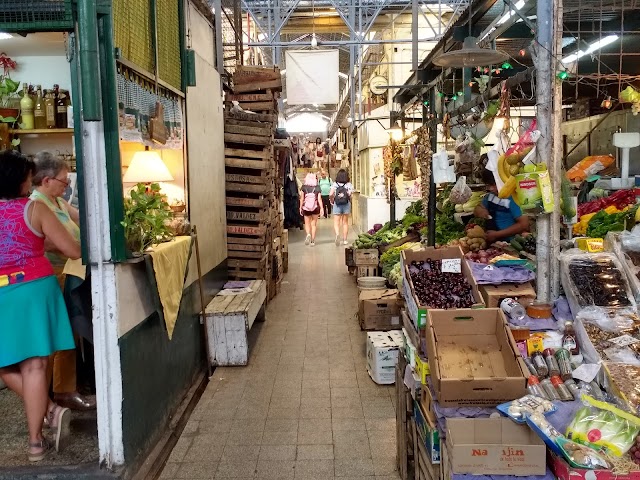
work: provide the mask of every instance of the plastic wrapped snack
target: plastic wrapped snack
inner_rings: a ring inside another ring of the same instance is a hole
[[[620,309],[612,311],[598,307],[590,307],[584,309],[578,314],[574,325],[581,350],[586,360],[591,363],[596,363],[602,360],[631,364],[640,366],[640,319],[635,311],[631,309]]]
[[[594,445],[604,449],[611,454],[617,457],[624,455],[634,445],[636,437],[640,431],[640,419],[635,419],[638,423],[634,422],[633,417],[618,411],[613,407],[609,410],[586,406],[577,411],[574,418],[567,428],[567,437],[571,440],[586,445]]]
[[[635,308],[636,304],[630,289],[621,263],[613,252],[587,253],[576,249],[572,249],[562,254],[560,258],[561,266],[561,278],[563,287],[573,311],[576,315],[583,309],[589,307],[601,307],[606,309]]]
[[[593,469],[610,469],[612,466],[610,462],[602,455],[592,448],[585,446],[564,438],[559,438],[557,442],[562,451],[563,455],[572,467],[576,468]]]
[[[556,411],[557,409],[551,401],[534,395],[527,395],[523,397],[500,405],[497,408],[500,413],[507,416],[518,423],[525,423],[526,416],[536,413],[540,413],[544,415],[548,415]]]
[[[456,182],[450,193],[449,200],[450,198],[451,203],[458,204],[464,204],[471,198],[472,192],[470,188],[466,183],[466,176],[460,176]]]

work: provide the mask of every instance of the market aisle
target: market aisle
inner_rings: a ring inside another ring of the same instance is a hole
[[[284,279],[281,293],[269,304],[266,324],[252,332],[256,342],[251,353],[249,366],[217,369],[175,448],[161,478],[208,479],[212,478],[299,479],[365,478],[383,480],[396,480],[395,410],[392,402],[394,387],[376,385],[366,372],[365,337],[357,322],[357,289],[354,278],[348,275],[344,262],[344,247],[334,246],[330,220],[323,220],[316,247],[304,247],[302,231],[290,231],[290,257],[289,272]]]

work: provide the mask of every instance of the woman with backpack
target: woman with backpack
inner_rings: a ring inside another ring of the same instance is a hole
[[[305,245],[315,246],[315,241],[317,229],[317,224],[319,215],[324,215],[324,210],[321,197],[321,192],[316,175],[312,173],[308,173],[301,188],[300,203],[300,213],[304,218],[305,229],[306,233]]]
[[[342,231],[342,241],[343,245],[349,245],[347,240],[349,225],[349,216],[351,212],[351,196],[354,190],[353,186],[350,182],[348,172],[344,169],[340,169],[336,176],[336,180],[333,184],[330,193],[331,201],[333,205],[334,223],[334,227],[336,235],[335,240],[336,247],[340,245],[341,229]]]

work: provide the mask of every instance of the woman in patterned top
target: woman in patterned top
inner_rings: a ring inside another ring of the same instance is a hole
[[[49,399],[46,371],[48,356],[56,351],[75,348],[66,307],[51,264],[44,254],[45,239],[69,258],[80,258],[80,246],[60,222],[52,211],[41,203],[29,199],[32,177],[35,171],[34,162],[14,151],[1,151],[0,156],[0,312],[0,377],[6,385],[23,399],[28,425],[28,460],[34,462],[42,460],[50,448],[42,433],[43,421],[46,414],[53,432],[56,449],[60,449],[60,442],[69,432],[70,410],[58,406]]]

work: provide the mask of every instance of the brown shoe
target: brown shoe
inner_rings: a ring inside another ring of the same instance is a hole
[[[83,396],[76,392],[70,392],[72,393],[56,394],[54,396],[54,401],[58,404],[69,409],[79,411],[87,411],[96,409],[96,404],[95,397],[91,396]]]

